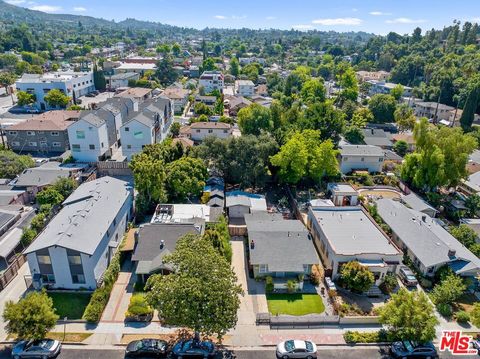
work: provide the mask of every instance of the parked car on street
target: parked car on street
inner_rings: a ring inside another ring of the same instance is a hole
[[[418,281],[415,276],[413,272],[408,268],[406,267],[401,267],[399,273],[400,278],[405,285],[405,286],[410,287],[416,287],[418,283]]]
[[[59,341],[50,339],[41,339],[43,340],[25,341],[21,341],[16,344],[12,349],[12,356],[14,359],[29,358],[35,357],[36,358],[47,359],[56,357],[60,353],[61,349],[61,344]]]
[[[438,358],[438,354],[435,347],[432,343],[423,343],[423,344],[412,341],[400,341],[398,342],[394,342],[391,347],[390,350],[391,355],[395,358],[427,358],[431,359]]]
[[[216,351],[215,346],[211,341],[201,341],[196,334],[195,338],[187,340],[182,340],[178,342],[174,345],[172,349],[172,353],[175,358],[212,358],[216,355]]]
[[[317,358],[317,348],[315,344],[311,341],[297,340],[289,340],[279,343],[277,346],[276,352],[277,358],[286,359],[294,358],[311,359]]]
[[[168,344],[165,340],[151,339],[143,339],[130,342],[127,346],[125,352],[125,357],[166,357],[168,349]]]

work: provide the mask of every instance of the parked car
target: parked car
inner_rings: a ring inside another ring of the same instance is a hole
[[[27,341],[21,341],[16,344],[12,349],[12,357],[15,359],[36,357],[35,358],[47,359],[56,357],[60,353],[61,349],[61,344],[59,341],[50,339],[41,339],[43,340]]]
[[[136,357],[138,356],[143,357],[147,356],[150,357],[165,357],[167,353],[168,349],[168,344],[165,340],[151,339],[143,339],[130,342],[127,346],[125,352],[125,356],[130,357]]]
[[[317,358],[317,348],[315,344],[311,341],[295,340],[289,340],[279,343],[277,346],[276,352],[277,358],[287,359],[292,358],[312,359]]]
[[[198,335],[196,335],[195,338],[187,340],[182,340],[178,342],[174,345],[172,349],[172,353],[175,358],[212,358],[216,355],[216,351],[215,346],[211,341],[201,341]]]
[[[435,347],[432,343],[423,343],[423,344],[412,341],[401,341],[397,342],[394,342],[391,347],[390,350],[391,355],[395,358],[428,358],[432,359],[434,358],[438,358],[438,354]]]
[[[410,269],[406,267],[401,267],[399,273],[400,278],[404,284],[408,287],[416,287],[418,283],[418,282],[414,274]]]

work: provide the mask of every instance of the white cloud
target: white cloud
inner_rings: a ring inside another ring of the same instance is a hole
[[[25,0],[7,0],[6,2],[9,4],[14,5],[18,5],[22,4],[26,2]]]
[[[85,12],[88,10],[84,7],[77,6],[79,7],[75,7],[74,6],[73,11],[78,12]]]
[[[222,20],[225,20],[227,17],[223,15],[215,15],[214,18]]]
[[[308,24],[299,24],[297,25],[293,25],[292,28],[296,30],[299,30],[304,31],[313,29],[313,26]]]
[[[428,20],[420,19],[415,19],[400,17],[402,18],[398,18],[391,20],[387,20],[384,22],[391,24],[412,24],[423,23],[427,21]]]
[[[274,20],[277,18],[274,16],[268,16],[264,19],[269,20]]]
[[[312,21],[313,24],[323,25],[326,26],[345,25],[349,25],[354,26],[361,25],[363,21],[362,19],[356,18],[347,17],[345,18],[331,18],[317,19]]]
[[[214,18],[220,20],[225,20],[229,19],[234,20],[239,20],[244,19],[248,16],[244,15],[241,16],[237,15],[226,16],[224,15],[215,15]]]
[[[235,20],[244,19],[248,16],[244,15],[240,16],[236,15],[232,15],[231,18],[231,19]]]
[[[375,16],[388,16],[393,14],[391,13],[379,11],[373,11],[369,13],[370,15]]]
[[[352,12],[356,12],[359,10],[356,8],[352,8],[351,10]]]
[[[58,6],[46,5],[38,5],[30,7],[31,10],[35,10],[50,13],[57,12],[62,10],[62,7]]]

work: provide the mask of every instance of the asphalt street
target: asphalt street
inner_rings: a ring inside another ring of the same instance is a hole
[[[319,359],[386,359],[390,358],[384,349],[380,349],[376,346],[371,348],[358,348],[354,349],[346,348],[337,348],[319,349],[318,356]],[[114,350],[97,350],[85,349],[81,346],[73,348],[64,348],[58,358],[59,359],[124,359],[124,353],[122,349]],[[219,354],[217,359],[226,359],[230,358],[243,359],[275,359],[275,352],[272,348],[266,350],[236,350],[233,352],[224,352]],[[5,347],[0,350],[0,359],[10,358],[10,351],[8,347]],[[445,354],[441,354],[439,358],[444,359],[458,358],[459,357]],[[461,358],[478,358],[478,356],[461,356]]]

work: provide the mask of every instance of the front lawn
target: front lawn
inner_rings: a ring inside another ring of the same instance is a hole
[[[462,310],[468,312],[468,313],[472,311],[473,307],[473,306],[478,300],[476,296],[474,294],[466,292],[458,299],[455,303],[459,310]]]
[[[321,297],[317,294],[266,294],[269,312],[273,315],[282,314],[298,316],[309,314],[319,314],[324,312],[325,308]]]
[[[66,316],[70,320],[82,319],[83,314],[85,309],[89,302],[92,294],[91,293],[77,292],[48,292],[48,296],[53,299],[53,305],[56,310],[57,314],[62,321]]]

